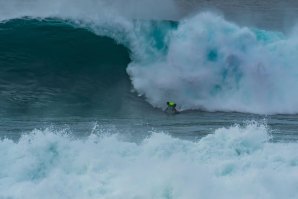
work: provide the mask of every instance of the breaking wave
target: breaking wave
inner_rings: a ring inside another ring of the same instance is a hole
[[[0,23],[1,44],[6,44],[5,41],[18,41],[13,39],[9,40],[7,33],[7,26],[11,26],[9,31],[18,36],[30,49],[14,48],[9,44],[21,45],[20,41],[3,45],[1,51],[7,54],[0,59],[1,67],[13,64],[16,68],[33,58],[29,56],[24,60],[24,52],[40,58],[39,50],[44,49],[41,59],[36,65],[54,65],[57,71],[66,67],[71,68],[85,68],[91,65],[93,68],[107,66],[104,77],[114,79],[117,83],[117,78],[130,79],[135,91],[155,107],[164,108],[165,101],[172,100],[176,102],[181,110],[233,111],[266,114],[289,113],[298,113],[297,93],[293,91],[293,86],[298,83],[297,52],[298,41],[295,34],[287,35],[281,33],[239,26],[226,20],[220,15],[205,12],[174,22],[162,20],[163,16],[161,10],[155,10],[156,14],[154,20],[149,20],[147,14],[132,12],[129,6],[134,3],[132,1],[121,11],[116,1],[108,2],[103,0],[96,3],[89,1],[83,4],[78,1],[55,1],[48,6],[43,0],[24,3],[16,0],[8,2],[1,2],[1,9],[6,10],[0,14]],[[19,29],[19,24],[28,24],[27,29],[39,35],[41,41],[46,41],[41,45],[30,45],[33,41],[26,41],[27,34],[22,35],[23,29]],[[86,52],[80,42],[80,38],[86,38],[88,46],[95,46]],[[43,40],[42,35],[49,26],[61,31],[55,30],[45,34]],[[52,40],[47,39],[51,36],[58,38],[57,45],[53,45]],[[108,51],[99,58],[95,56],[100,48],[103,52]],[[36,19],[42,24],[44,28],[35,28]],[[79,34],[73,34],[71,38],[66,37],[71,32],[84,33],[83,37]],[[94,72],[98,74],[103,71],[94,70],[85,76],[88,80],[88,75]],[[168,0],[166,5],[172,5],[172,11],[176,7]],[[69,57],[77,57],[82,58],[66,61]],[[70,32],[64,31],[60,26],[66,26]],[[59,50],[61,44],[68,46],[66,52],[64,47]],[[123,72],[126,67],[129,78]],[[56,23],[50,23],[46,21],[51,19]],[[126,88],[125,93],[130,92],[130,88]],[[14,19],[22,19],[15,23]],[[62,62],[63,67],[57,69]],[[13,48],[9,55],[9,48]],[[116,64],[118,67],[109,67]],[[49,45],[52,49],[45,48]],[[56,59],[51,60],[57,55]]]

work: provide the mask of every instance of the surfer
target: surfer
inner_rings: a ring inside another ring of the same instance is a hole
[[[167,101],[169,102],[167,102],[167,107],[164,112],[168,114],[175,114],[179,113],[176,109],[176,103],[172,102]]]

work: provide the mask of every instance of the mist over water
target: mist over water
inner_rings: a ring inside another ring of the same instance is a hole
[[[72,1],[70,0],[55,0],[50,2],[43,0],[30,0],[25,2],[18,0],[13,0],[9,2],[5,1],[0,1],[1,9],[0,17],[3,19],[19,18],[24,16],[35,17],[68,17],[77,18],[77,20],[93,20],[97,18],[101,18],[110,24],[113,19],[120,17],[131,18],[164,19],[171,19],[179,17],[179,9],[173,0],[166,0],[161,2],[154,0],[150,1],[144,0],[129,0],[124,3],[119,0],[100,0],[96,1],[92,0],[83,1],[77,0]]]
[[[214,11],[223,15],[230,21],[236,22],[238,24],[244,26],[249,26],[262,28],[270,30],[280,31],[287,32],[297,25],[297,15],[298,5],[297,1],[293,0],[282,1],[276,0],[271,0],[261,1],[253,0],[249,1],[243,0],[231,0],[227,1],[213,0],[183,0],[181,1],[177,1],[184,9],[187,14],[191,13],[195,13],[205,11]]]

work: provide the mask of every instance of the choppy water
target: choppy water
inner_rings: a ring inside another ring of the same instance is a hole
[[[274,1],[256,2],[229,1],[225,2],[209,1],[186,2],[164,1],[129,1],[125,3],[115,0],[84,1],[56,0],[49,2],[38,0],[23,2],[18,0],[0,1],[0,198],[106,198],[114,199],[159,198],[185,199],[198,198],[298,198],[298,143],[298,105],[296,87],[298,80],[298,41],[295,28],[295,18],[296,2],[288,1],[282,4]],[[162,111],[167,100],[174,100],[182,112],[173,116],[165,115]]]

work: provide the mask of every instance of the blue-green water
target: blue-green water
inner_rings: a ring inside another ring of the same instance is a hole
[[[286,32],[279,26],[280,20],[273,25],[271,21],[254,23],[267,25],[259,26],[245,25],[246,20],[239,22],[239,10],[228,15],[228,19],[211,12],[195,12],[190,16],[182,18],[173,1],[157,2],[130,2],[119,7],[116,1],[110,4],[106,1],[54,1],[49,4],[41,0],[24,3],[15,0],[10,3],[0,2],[0,198],[86,198],[171,199],[214,198],[298,198],[298,157],[297,152],[298,128],[298,105],[296,87],[298,81],[296,29]],[[166,115],[163,111],[168,100],[176,102],[181,113],[176,115]],[[236,7],[244,9],[248,4],[222,4],[214,2],[214,6],[225,13]],[[160,8],[148,13],[155,3],[160,3]],[[263,14],[268,17],[275,14],[272,9]]]

